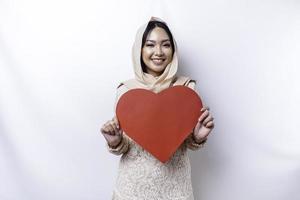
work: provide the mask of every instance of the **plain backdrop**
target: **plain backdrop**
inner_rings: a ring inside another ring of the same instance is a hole
[[[189,151],[192,167],[192,176],[195,200],[300,200],[300,166],[299,106],[300,98],[300,2],[296,0],[214,0],[210,1],[172,0],[131,0],[127,1],[73,0],[0,0],[0,200],[110,200],[117,174],[119,157],[109,153],[105,146],[105,140],[99,131],[101,126],[115,114],[113,108],[118,82],[134,77],[131,62],[131,49],[137,29],[153,16],[159,17],[167,22],[178,44],[180,68],[178,74],[188,76],[197,80],[197,90],[215,118],[215,128],[209,137],[206,147],[197,151]]]

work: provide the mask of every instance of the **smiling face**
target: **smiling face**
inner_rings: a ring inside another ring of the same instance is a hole
[[[166,67],[172,60],[172,53],[173,49],[172,48],[170,39],[168,35],[164,29],[159,27],[155,27],[148,35],[145,43],[142,49],[142,58],[146,66],[146,72],[153,75],[153,76],[157,76],[161,75]]]

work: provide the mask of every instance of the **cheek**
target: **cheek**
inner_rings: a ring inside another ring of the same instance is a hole
[[[171,61],[172,59],[172,50],[168,49],[169,50],[166,50],[165,54],[168,60]]]
[[[151,53],[149,50],[144,49],[143,51],[142,49],[142,58],[145,63],[148,62],[149,62],[150,57]]]
[[[152,52],[152,51],[146,48],[142,50],[142,53],[143,57],[147,58],[147,57],[151,56]]]

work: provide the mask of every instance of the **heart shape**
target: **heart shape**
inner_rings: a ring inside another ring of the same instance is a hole
[[[168,88],[158,93],[155,93],[149,90],[139,88],[130,90],[123,94],[119,100],[116,107],[116,114],[119,121],[120,128],[133,140],[159,160],[164,163],[174,154],[177,149],[191,132],[196,125],[199,117],[201,113],[202,103],[200,98],[196,92],[188,87],[179,85]]]

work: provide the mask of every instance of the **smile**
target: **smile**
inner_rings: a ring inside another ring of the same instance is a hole
[[[158,58],[160,59],[154,58],[156,59],[151,59],[154,64],[158,65],[162,64],[165,60],[166,59]]]

